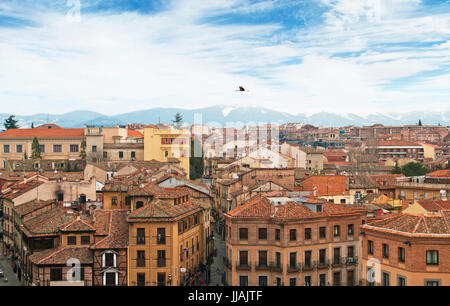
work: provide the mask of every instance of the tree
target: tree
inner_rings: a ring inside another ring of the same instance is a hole
[[[396,163],[392,171],[390,172],[393,174],[402,174],[402,168],[398,166],[398,163]]]
[[[421,120],[419,120],[418,125],[421,126],[422,126],[422,124]]]
[[[34,126],[34,123],[32,122],[31,127],[33,130]]]
[[[175,120],[172,120],[172,121],[177,128],[180,128],[183,122],[183,117],[178,111],[175,116]]]
[[[4,126],[6,130],[13,129],[18,129],[19,127],[17,123],[19,122],[13,118],[15,118],[15,115],[11,115],[11,116],[6,119],[5,118]]]
[[[86,157],[86,142],[84,139],[81,143],[80,158],[85,159]]]
[[[34,137],[33,139],[32,146],[32,153],[31,157],[32,159],[36,159],[41,158],[41,154],[39,142],[37,138],[38,137]]]
[[[26,151],[24,153],[24,160],[27,160],[28,158]]]
[[[402,173],[406,176],[410,177],[413,176],[421,176],[431,172],[420,163],[414,162],[410,162],[402,167]]]
[[[65,172],[71,172],[72,171],[71,166],[69,161],[67,161],[66,165]]]
[[[190,161],[190,179],[194,180],[195,179],[201,178],[203,176],[204,168],[203,150],[202,150],[201,145],[198,139],[196,137],[195,140],[191,140],[191,153],[189,161]],[[201,156],[195,156],[194,152],[196,146],[197,148],[197,153],[200,149],[201,151]]]

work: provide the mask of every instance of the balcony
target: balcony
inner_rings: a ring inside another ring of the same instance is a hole
[[[258,263],[260,264],[256,264],[255,269],[256,270],[270,270],[270,268],[268,264],[266,263]]]
[[[336,267],[344,265],[343,264],[343,258],[341,257],[335,257],[333,258],[332,267]]]
[[[311,261],[310,262],[306,262],[302,264],[302,271],[310,271],[314,270],[315,266],[315,263]]]
[[[250,267],[249,263],[236,263],[236,267],[235,265],[236,270],[251,270],[251,265]]]
[[[288,264],[287,267],[287,272],[290,273],[299,272],[300,270],[300,265],[298,264]]]
[[[276,272],[281,272],[283,271],[281,263],[277,262],[272,262],[271,261],[270,266],[271,271]]]
[[[345,260],[345,264],[348,266],[353,265],[357,265],[358,263],[358,258],[356,257],[347,257]]]
[[[327,259],[326,259],[322,261],[317,261],[316,264],[317,268],[320,269],[328,269],[330,266],[330,261]]]

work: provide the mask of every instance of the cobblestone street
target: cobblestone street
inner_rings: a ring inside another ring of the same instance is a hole
[[[212,286],[223,286],[222,279],[224,275],[225,271],[225,266],[223,262],[223,257],[225,254],[225,242],[215,228],[214,229],[214,246],[216,250],[217,248],[217,255],[218,256],[214,257],[214,261],[212,265],[211,266],[211,280],[209,285]]]
[[[21,284],[18,279],[11,266],[11,264],[8,259],[4,256],[0,254],[0,268],[4,273],[4,278],[0,277],[0,286],[21,286]],[[9,281],[5,282],[6,278]]]

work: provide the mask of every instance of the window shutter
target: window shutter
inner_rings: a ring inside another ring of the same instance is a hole
[[[106,253],[102,254],[102,267],[105,267],[105,262],[106,254],[104,254]]]
[[[113,254],[113,259],[114,265],[112,266],[117,267],[117,254]],[[117,278],[117,275],[116,276]]]
[[[106,286],[106,272],[104,272],[103,277],[103,285]]]
[[[117,287],[118,283],[118,272],[115,272],[115,284]]]

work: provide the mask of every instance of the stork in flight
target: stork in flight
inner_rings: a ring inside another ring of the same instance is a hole
[[[236,90],[234,91],[245,92],[245,91],[250,92],[244,88],[245,87],[239,86],[239,90]]]

